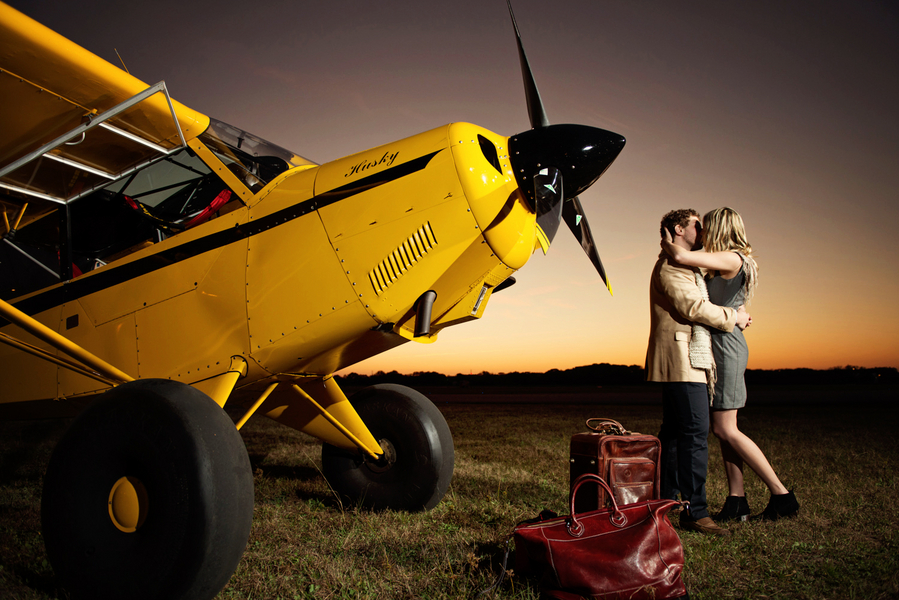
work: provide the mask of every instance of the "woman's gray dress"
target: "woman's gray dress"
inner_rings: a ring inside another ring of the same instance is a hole
[[[748,360],[748,347],[741,329],[735,326],[732,332],[725,332],[710,327],[712,348],[717,368],[717,379],[712,407],[719,410],[736,409],[745,406],[747,396],[744,375]],[[707,280],[709,298],[712,303],[736,309],[745,302],[744,280],[745,276],[742,267],[739,274],[730,280],[718,276]]]

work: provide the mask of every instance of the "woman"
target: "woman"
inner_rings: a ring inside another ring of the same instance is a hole
[[[717,367],[717,380],[715,384],[711,413],[712,431],[719,440],[729,489],[729,494],[720,513],[713,518],[717,521],[746,520],[751,512],[744,491],[743,465],[748,465],[769,488],[771,495],[768,505],[759,518],[771,520],[792,516],[798,512],[799,505],[793,493],[784,486],[762,452],[754,442],[739,430],[737,424],[737,410],[746,404],[746,389],[744,375],[748,359],[748,348],[742,330],[736,327],[732,332],[711,331],[712,349]],[[707,270],[708,295],[711,302],[736,309],[751,298],[757,283],[757,266],[747,239],[742,219],[734,209],[724,207],[708,212],[703,219],[703,250],[689,251],[673,244],[667,234],[661,246],[678,263]]]

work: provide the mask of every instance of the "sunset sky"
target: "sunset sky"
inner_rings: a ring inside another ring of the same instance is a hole
[[[742,213],[760,268],[760,286],[751,307],[750,368],[826,368],[846,365],[899,367],[899,30],[899,6],[895,1],[765,0],[742,1],[516,0],[514,6],[526,49],[551,122],[592,125],[623,134],[628,144],[606,174],[581,197],[615,294],[610,296],[582,251],[563,226],[548,255],[536,254],[516,276],[518,284],[492,297],[482,320],[444,330],[435,345],[409,344],[359,364],[350,370],[473,372],[545,371],[595,363],[643,364],[649,327],[648,279],[658,253],[658,223],[667,209],[691,207],[701,212],[727,204]],[[11,5],[118,66],[117,49],[131,73],[151,85],[164,79],[173,97],[192,108],[246,130],[321,163],[455,121],[469,121],[506,136],[529,128],[516,48],[505,0],[322,0],[208,1],[7,0]]]

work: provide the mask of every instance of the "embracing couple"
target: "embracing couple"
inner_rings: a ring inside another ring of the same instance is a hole
[[[745,372],[749,351],[742,331],[753,323],[744,306],[751,297],[757,283],[757,268],[740,214],[729,208],[718,208],[702,217],[692,209],[674,210],[665,215],[660,225],[662,251],[652,273],[650,289],[651,327],[646,362],[647,380],[662,383],[663,421],[659,437],[662,443],[661,474],[661,497],[689,502],[688,508],[681,513],[681,527],[706,534],[725,535],[731,533],[719,524],[732,520],[745,520],[751,512],[744,491],[743,468],[747,464],[769,488],[771,495],[767,508],[757,517],[772,520],[797,514],[799,506],[793,493],[782,484],[760,448],[737,428],[737,410],[746,404]],[[729,491],[722,510],[713,517],[709,515],[705,484],[708,467],[708,436],[710,421],[713,433],[719,439]]]

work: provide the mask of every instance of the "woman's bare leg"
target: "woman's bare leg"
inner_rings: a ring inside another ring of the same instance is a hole
[[[748,465],[762,480],[768,487],[772,495],[779,495],[788,493],[787,488],[782,484],[765,456],[755,443],[737,428],[737,410],[712,410],[711,415],[713,433],[720,441],[731,495],[744,495],[742,471],[742,463]]]
[[[743,469],[744,461],[737,451],[726,440],[718,438],[722,454],[724,464],[724,468],[727,479],[729,491],[728,496],[745,496],[744,486]]]

